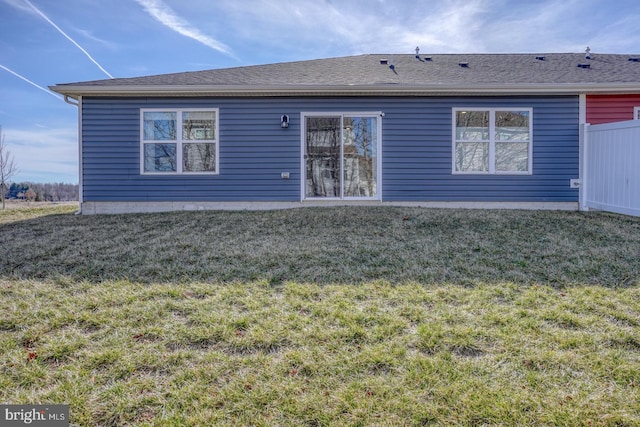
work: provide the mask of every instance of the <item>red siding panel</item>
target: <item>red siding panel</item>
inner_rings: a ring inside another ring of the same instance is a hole
[[[586,105],[586,121],[591,124],[597,124],[621,121],[632,120],[634,107],[640,107],[640,94],[634,95],[588,95]]]

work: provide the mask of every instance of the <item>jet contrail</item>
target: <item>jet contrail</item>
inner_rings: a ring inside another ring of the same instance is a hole
[[[43,91],[57,98],[58,99],[62,100],[62,97],[39,85],[24,77],[10,69],[0,64],[0,68],[21,79],[26,82]]]
[[[136,0],[145,10],[145,11],[162,24],[174,31],[184,36],[188,37],[201,43],[208,47],[233,57],[233,55],[228,46],[204,34],[198,29],[192,26],[185,20],[174,13],[174,11],[161,0]]]
[[[28,0],[23,1],[29,6],[39,15],[55,28],[59,32],[66,38],[71,42],[85,54],[94,64],[110,78],[114,77],[102,67],[90,54],[53,22],[42,12],[37,8]]]

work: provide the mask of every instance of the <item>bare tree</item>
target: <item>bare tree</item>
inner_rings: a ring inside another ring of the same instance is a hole
[[[0,198],[2,202],[2,209],[5,210],[5,195],[8,189],[7,184],[12,177],[17,174],[18,170],[13,157],[8,149],[7,145],[5,143],[5,137],[0,126]]]
[[[36,200],[37,194],[33,189],[29,188],[25,193],[25,196],[27,200],[28,206],[30,206],[30,203],[35,200]]]

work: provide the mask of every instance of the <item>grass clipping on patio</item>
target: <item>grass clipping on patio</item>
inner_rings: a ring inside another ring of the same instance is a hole
[[[84,426],[164,425],[355,426],[386,425],[638,425],[640,421],[640,220],[615,215],[551,212],[451,211],[387,208],[343,208],[269,212],[194,213],[88,217],[61,214],[0,224],[2,266],[0,284],[0,400],[4,403],[70,403],[71,423]]]

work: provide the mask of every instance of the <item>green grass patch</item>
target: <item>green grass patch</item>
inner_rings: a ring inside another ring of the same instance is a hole
[[[46,211],[0,224],[0,307],[0,401],[6,403],[68,403],[73,424],[85,426],[182,426],[186,425],[327,426],[520,425],[625,426],[640,425],[640,288],[639,284],[640,220],[617,215],[565,212],[455,211],[388,208],[338,208],[264,212],[198,212],[144,215],[87,217]]]
[[[314,208],[261,212],[187,212],[158,214],[95,216],[51,215],[0,224],[0,240],[7,243],[0,246],[0,276],[17,279],[39,279],[101,282],[107,280],[128,280],[141,283],[192,282],[231,283],[241,281],[266,281],[273,285],[294,281],[322,284],[343,283],[364,283],[381,279],[396,283],[465,284],[512,282],[522,284],[546,284],[556,287],[578,284],[592,284],[616,287],[637,285],[640,274],[640,220],[636,218],[596,213],[533,211],[484,211],[362,207],[358,208]]]
[[[640,289],[619,289],[585,286],[560,291],[548,286],[519,286],[507,283],[467,287],[375,282],[357,285],[318,285],[290,282],[274,288],[265,282],[234,284],[138,284],[125,281],[68,284],[3,280],[0,284],[5,315],[2,320],[0,401],[16,403],[62,402],[71,404],[72,422],[86,426],[155,425],[481,425],[637,425],[640,421],[640,344],[637,337],[640,318]],[[611,314],[613,308],[627,317],[623,323]]]

